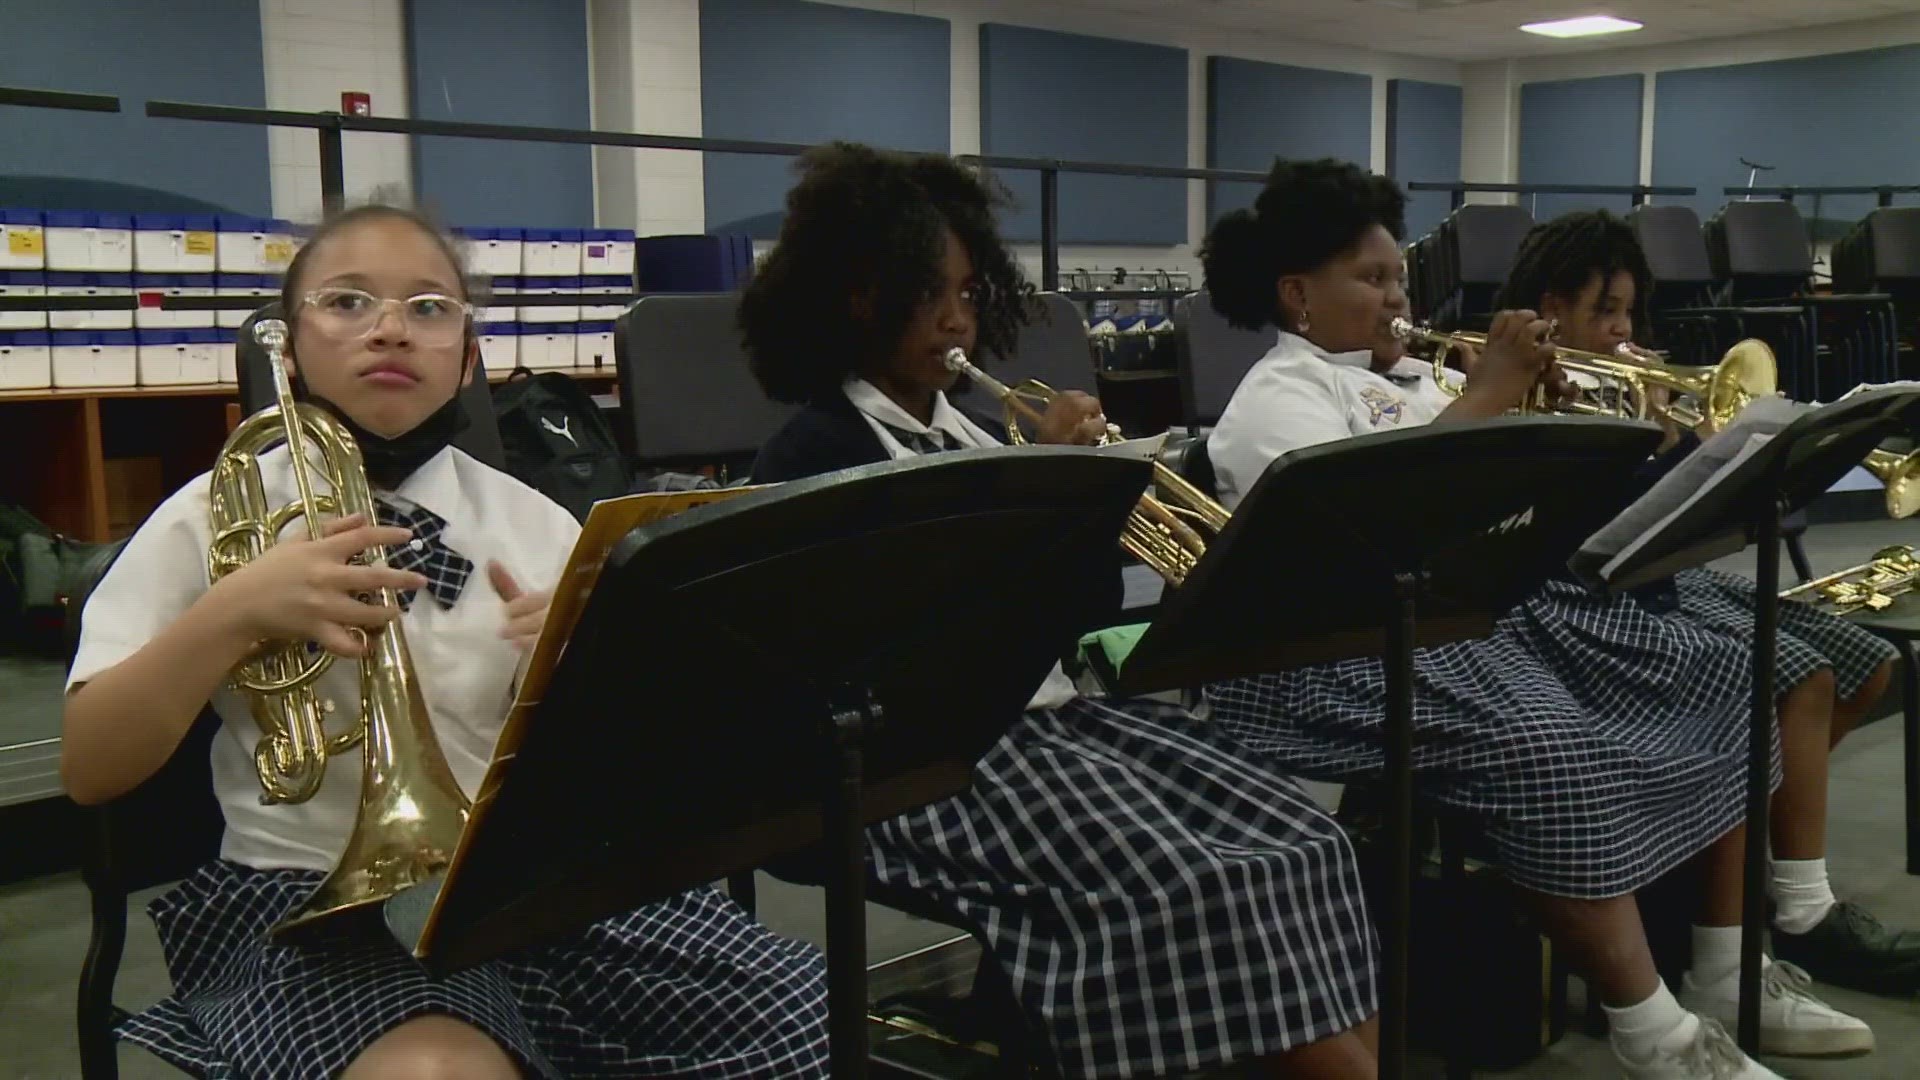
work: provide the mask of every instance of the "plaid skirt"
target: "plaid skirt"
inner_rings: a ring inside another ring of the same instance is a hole
[[[1415,654],[1414,709],[1416,783],[1422,794],[1480,821],[1501,865],[1517,883],[1548,895],[1595,900],[1631,893],[1667,873],[1739,824],[1744,818],[1751,655],[1739,642],[1680,620],[1653,615],[1629,599],[1600,598],[1568,583],[1554,582],[1504,616],[1489,637],[1420,650]],[[1250,748],[1299,774],[1337,781],[1378,778],[1383,766],[1384,673],[1379,659],[1359,658],[1277,674],[1228,681],[1205,688],[1214,718]],[[1781,773],[1775,734],[1774,784]]]
[[[1846,620],[1799,601],[1779,602],[1776,659],[1776,687],[1784,693],[1821,668],[1831,668],[1839,697],[1851,698],[1862,690],[1878,668],[1897,657],[1897,649],[1879,636]],[[1756,590],[1752,580],[1704,567],[1675,575],[1681,612],[1689,618],[1734,636],[1751,647]]]
[[[971,790],[869,829],[872,872],[885,884],[927,892],[961,913],[986,940],[1030,1015],[1039,1019],[1066,1074],[1130,1077],[1179,1073],[1274,1054],[1351,1029],[1376,1012],[1375,947],[1353,850],[1345,834],[1297,785],[1182,709],[1146,701],[1109,702],[1077,699],[1058,709],[1032,711],[977,762]]]
[[[371,1043],[403,1022],[428,1014],[450,1016],[488,1033],[530,1075],[548,1077],[819,1077],[828,1074],[824,963],[813,948],[769,934],[722,894],[704,887],[596,924],[570,941],[516,953],[439,980],[395,944],[315,951],[270,945],[266,932],[323,878],[318,872],[256,869],[216,860],[150,904],[174,987],[172,996],[126,1021],[117,1033],[180,1068],[211,1078],[322,1078],[336,1076]]]

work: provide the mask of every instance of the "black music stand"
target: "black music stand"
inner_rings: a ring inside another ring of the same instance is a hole
[[[1748,802],[1738,1043],[1750,1055],[1758,1052],[1761,960],[1764,922],[1778,616],[1780,527],[1782,518],[1801,509],[1838,481],[1888,436],[1920,422],[1920,389],[1893,386],[1858,394],[1805,414],[1786,426],[1700,498],[1659,527],[1635,553],[1602,567],[1585,568],[1615,591],[1634,588],[1756,545],[1754,663],[1749,752]],[[1593,562],[1583,552],[1575,562]]]
[[[1286,453],[1268,468],[1182,586],[1162,599],[1159,615],[1125,661],[1118,684],[1127,693],[1143,693],[1369,655],[1382,656],[1386,682],[1386,774],[1390,803],[1387,847],[1392,863],[1387,911],[1378,916],[1385,938],[1381,1076],[1403,1076],[1410,916],[1414,649],[1487,635],[1498,617],[1532,591],[1625,499],[1633,472],[1660,441],[1659,429],[1646,423],[1588,418],[1503,417],[1481,421],[1439,424],[1349,439]]]
[[[965,451],[885,463],[754,491],[632,530],[612,551],[514,755],[482,798],[464,852],[440,888],[415,890],[388,907],[389,925],[436,973],[461,968],[807,847],[825,848],[833,1076],[863,1077],[865,1070],[864,826],[965,790],[975,760],[1019,717],[1051,666],[1070,650],[1109,584],[1111,548],[1150,477],[1150,462],[1089,449],[1038,447]],[[426,937],[418,936],[436,890],[440,906]]]

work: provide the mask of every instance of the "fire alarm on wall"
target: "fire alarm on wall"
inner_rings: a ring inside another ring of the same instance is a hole
[[[346,115],[359,116],[371,116],[371,108],[370,95],[364,92],[355,92],[349,91],[341,93],[341,112]]]

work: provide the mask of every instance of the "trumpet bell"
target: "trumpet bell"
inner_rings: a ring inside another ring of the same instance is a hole
[[[1884,484],[1887,510],[1890,517],[1900,519],[1920,511],[1920,451],[1902,455],[1883,450],[1873,450],[1862,464]]]
[[[1705,393],[1701,397],[1716,430],[1727,425],[1754,399],[1775,396],[1778,392],[1778,359],[1769,345],[1757,339],[1745,339],[1735,344],[1710,371]]]

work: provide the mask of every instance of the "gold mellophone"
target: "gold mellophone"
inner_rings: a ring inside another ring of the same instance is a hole
[[[246,698],[261,733],[255,762],[264,804],[306,802],[319,791],[333,755],[361,749],[361,787],[356,821],[340,859],[312,894],[272,930],[282,943],[339,934],[350,922],[449,865],[471,810],[433,731],[400,623],[394,622],[364,634],[367,650],[360,662],[359,697],[344,729],[330,734],[325,725],[333,704],[321,698],[316,683],[335,658],[302,642],[265,642],[230,675],[230,684]],[[294,401],[284,363],[288,326],[279,319],[260,319],[252,332],[268,353],[278,403],[244,420],[226,441],[211,473],[209,570],[215,583],[272,548],[281,530],[303,518],[309,536],[318,537],[325,516],[361,514],[371,524],[378,516],[358,446],[343,424],[318,406]],[[275,442],[284,442],[298,493],[298,501],[279,507],[268,504],[258,458]],[[398,607],[393,589],[381,589],[373,600]],[[383,566],[384,555],[375,551],[361,561]],[[319,453],[317,466],[308,456],[310,443]]]

